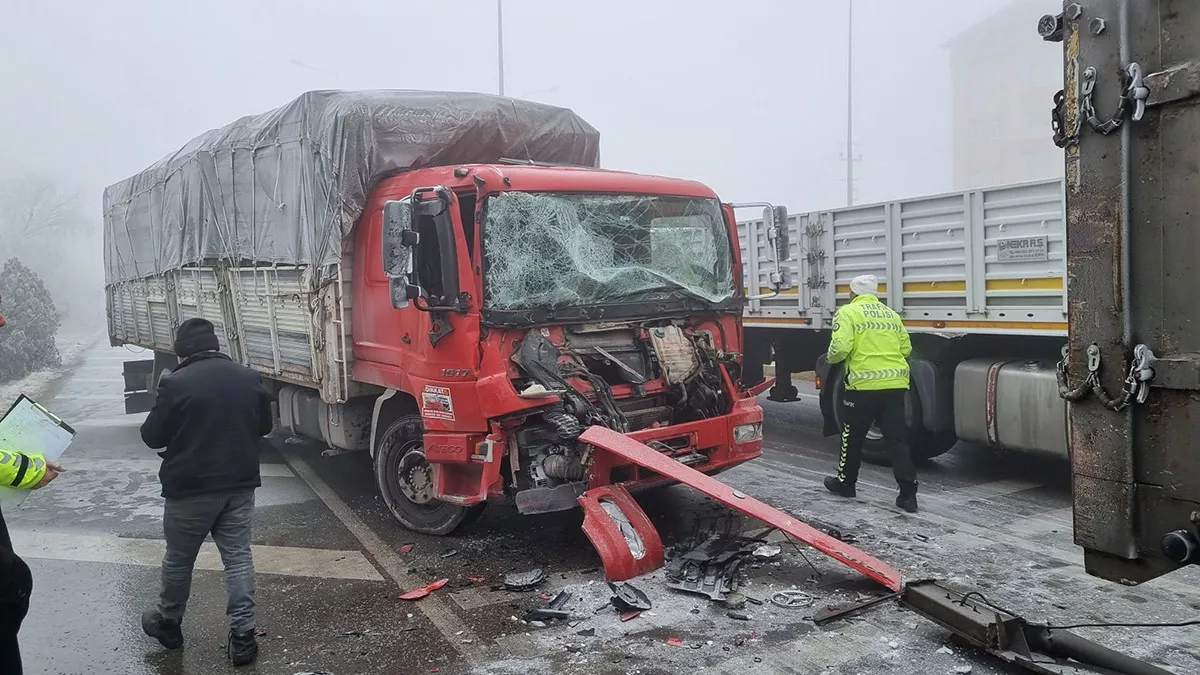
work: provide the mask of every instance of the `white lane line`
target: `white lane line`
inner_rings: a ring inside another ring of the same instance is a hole
[[[13,530],[11,534],[14,545],[24,558],[133,565],[151,567],[160,567],[165,549],[165,542],[157,539],[141,539],[23,530]],[[380,581],[385,580],[360,551],[354,551],[257,545],[252,547],[255,571],[260,574],[353,580]],[[219,554],[213,542],[204,542],[195,567],[206,570],[223,570]]]
[[[359,541],[365,550],[372,552],[375,561],[397,585],[400,590],[406,591],[426,584],[428,581],[407,573],[408,565],[364,522],[347,505],[315,472],[303,459],[285,447],[280,447],[280,453],[295,473],[305,481],[330,510]],[[467,661],[473,663],[500,656],[494,649],[479,640],[473,630],[461,622],[443,598],[436,593],[414,604],[414,609],[422,612],[442,635],[448,644],[453,648]]]
[[[162,459],[126,459],[84,458],[72,460],[69,454],[62,460],[68,471],[104,472],[105,471],[126,473],[131,472],[143,473],[156,475],[162,463]],[[274,463],[260,463],[260,476],[265,477],[275,477],[292,478],[296,476],[286,464]]]
[[[91,418],[75,422],[70,420],[71,426],[77,430],[87,428],[112,428],[127,427],[132,429],[140,427],[146,418],[146,414],[136,414],[116,417]]]

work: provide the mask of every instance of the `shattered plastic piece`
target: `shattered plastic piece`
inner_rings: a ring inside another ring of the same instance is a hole
[[[972,672],[972,667],[969,665],[960,665],[954,667],[954,672],[960,675],[964,675],[968,674]]]
[[[747,621],[751,620],[750,615],[744,612],[740,611],[732,611],[727,612],[728,617],[736,620]]]
[[[941,654],[947,655],[951,655],[954,653],[949,647],[943,646],[938,649],[936,653]]]
[[[633,610],[621,613],[619,617],[620,621],[627,622],[640,616],[642,612],[639,610]]]
[[[897,641],[892,641],[888,643],[889,648],[894,649],[898,649],[900,645]]]
[[[414,545],[413,543],[407,543],[400,546],[399,551],[400,553],[405,554],[409,553],[413,549]]]
[[[763,544],[754,549],[753,554],[755,557],[767,559],[773,558],[777,556],[782,552],[782,548],[777,545]]]
[[[459,552],[455,549],[448,549],[442,553],[440,557],[444,559],[452,557],[458,555]]]
[[[667,644],[674,646],[683,646],[683,639],[676,637],[669,637],[667,640]]]
[[[611,600],[613,606],[622,611],[636,610],[640,612],[652,610],[652,603],[645,593],[628,582],[617,583],[609,582],[608,584],[613,593]]]
[[[546,574],[540,567],[527,572],[519,573],[510,573],[505,575],[503,581],[504,586],[507,590],[514,591],[526,591],[531,590],[542,583],[546,580]]]
[[[256,628],[255,631],[255,635],[259,637],[266,636],[268,631],[264,628]]]
[[[403,600],[417,600],[426,597],[431,593],[445,586],[450,581],[447,579],[440,579],[430,583],[424,587],[417,588],[409,591],[398,597]]]
[[[585,637],[594,637],[596,633],[595,628],[586,628],[588,629],[581,630],[576,633],[577,635]]]
[[[476,583],[484,583],[486,582],[486,578],[480,577],[468,577],[468,580],[473,582]]]

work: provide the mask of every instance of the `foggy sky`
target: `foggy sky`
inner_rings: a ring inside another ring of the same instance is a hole
[[[401,88],[496,92],[495,0],[210,0],[198,4],[151,0],[10,0],[0,12],[0,174],[46,172],[85,192],[98,222],[101,189],[145,167],[206,130],[281,105],[306,90],[330,88]],[[602,163],[607,167],[698,179],[729,201],[776,201],[795,211],[843,206],[846,102],[846,4],[829,0],[610,0],[604,3],[557,0],[505,0],[506,94],[572,108],[600,130]],[[855,128],[859,203],[950,190],[950,106],[947,40],[1005,4],[1005,0],[855,0]],[[1030,22],[1030,48],[1041,46]]]

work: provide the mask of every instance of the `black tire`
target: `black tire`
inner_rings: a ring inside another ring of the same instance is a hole
[[[438,536],[448,535],[478,518],[485,504],[468,507],[443,502],[432,498],[432,477],[430,468],[423,455],[423,425],[419,415],[408,415],[395,420],[379,437],[374,459],[374,471],[379,492],[394,517],[407,529],[420,533]]]
[[[908,395],[909,404],[912,409],[914,423],[909,425],[909,445],[914,463],[921,464],[950,450],[958,442],[954,433],[935,433],[927,431],[920,423],[922,413],[920,398],[916,390],[909,390]],[[891,459],[878,428],[874,425],[863,445],[863,461],[882,466],[891,466]],[[841,404],[845,391],[844,369],[839,368],[832,382],[834,399],[833,412],[838,428],[842,429]]]

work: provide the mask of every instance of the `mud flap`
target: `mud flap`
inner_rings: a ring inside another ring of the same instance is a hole
[[[610,485],[591,489],[578,498],[584,514],[583,530],[599,554],[604,566],[606,578],[611,581],[624,581],[661,567],[664,562],[664,551],[660,536],[644,512],[624,487]]]
[[[805,543],[878,582],[893,592],[900,592],[903,579],[898,571],[866,553],[816,529],[777,509],[746,495],[715,479],[680,463],[631,438],[607,428],[591,426],[580,436],[580,440],[595,447],[598,451],[607,452],[690,486],[726,505],[764,522]],[[593,494],[603,488],[595,488],[584,495]],[[600,546],[590,534],[599,551]],[[615,530],[615,525],[610,524],[609,529]],[[585,533],[588,524],[585,518]],[[645,516],[638,507],[637,512]],[[606,554],[601,550],[602,559]],[[628,493],[621,489],[627,498]]]
[[[155,368],[155,359],[129,361],[123,362],[124,393],[125,414],[133,414],[147,412],[152,409],[156,396],[156,384],[152,380]]]

